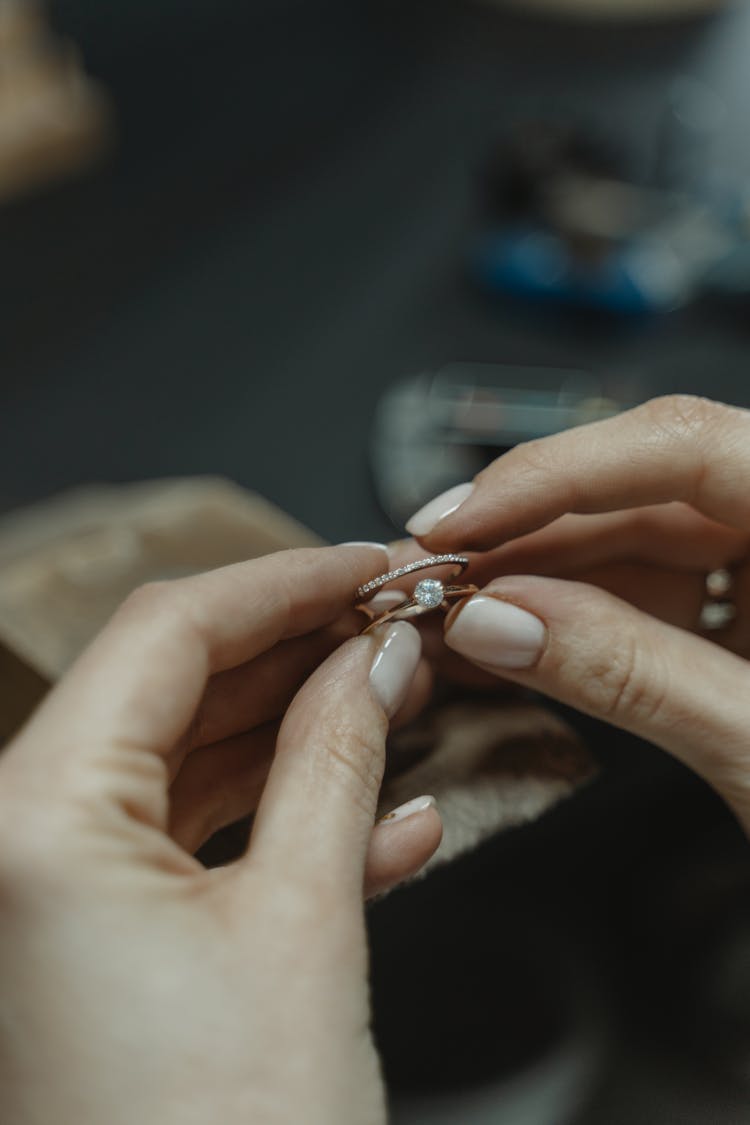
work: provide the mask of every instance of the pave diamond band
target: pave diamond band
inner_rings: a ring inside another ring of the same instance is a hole
[[[457,567],[452,576],[456,577],[464,571],[469,565],[469,558],[456,554],[444,554],[427,557],[405,565],[377,577],[358,587],[355,597],[357,601],[366,601],[381,588],[398,579],[415,572],[428,568],[446,565]]]

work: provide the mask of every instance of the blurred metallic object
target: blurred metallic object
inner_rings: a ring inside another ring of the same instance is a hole
[[[378,500],[395,526],[401,527],[409,515],[437,493],[471,477],[498,454],[521,442],[618,413],[629,404],[606,397],[599,382],[586,373],[567,370],[485,364],[452,364],[436,373],[425,373],[399,381],[385,393],[376,410],[371,441],[371,459]]]
[[[98,85],[85,76],[76,48],[71,42],[55,38],[47,23],[41,6],[33,0],[0,0],[0,204],[48,182],[74,173],[88,166],[106,147],[112,133],[112,116],[108,100]]]
[[[683,18],[710,12],[726,6],[726,0],[482,0],[482,2],[498,6],[510,6],[568,16],[579,19],[616,20],[638,19],[643,20],[662,20],[666,18]]]

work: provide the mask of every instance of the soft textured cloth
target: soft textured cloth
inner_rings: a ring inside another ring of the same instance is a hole
[[[466,852],[497,831],[537,819],[543,812],[570,795],[595,772],[594,761],[573,730],[557,716],[536,703],[471,699],[432,708],[419,721],[390,739],[391,760],[422,750],[425,755],[415,765],[387,781],[381,794],[381,813],[419,794],[431,794],[436,798],[445,827],[441,846],[425,870]]]

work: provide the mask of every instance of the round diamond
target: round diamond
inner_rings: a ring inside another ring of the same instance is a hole
[[[434,609],[441,605],[445,595],[444,585],[441,581],[434,579],[424,579],[417,583],[414,592],[414,599],[422,606],[427,609]]]

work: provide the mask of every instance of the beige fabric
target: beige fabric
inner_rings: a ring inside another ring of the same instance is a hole
[[[321,539],[263,499],[222,479],[198,478],[81,489],[0,519],[0,645],[19,658],[16,670],[0,663],[0,730],[17,726],[20,684],[28,686],[32,669],[51,682],[61,675],[129,591],[142,582],[188,574],[294,546],[320,545]],[[499,830],[535,819],[593,775],[595,763],[568,726],[540,705],[477,698],[432,709],[420,721],[392,738],[390,763],[397,768],[382,789],[382,813],[416,796],[431,792],[438,800],[444,823],[444,840],[431,865],[452,859]],[[27,695],[33,703],[40,695],[36,679]]]
[[[390,750],[392,763],[411,754],[427,754],[416,764],[387,782],[381,795],[380,814],[384,813],[417,795],[431,794],[436,798],[445,827],[441,846],[424,871],[459,856],[498,831],[535,820],[591,778],[597,770],[593,759],[574,731],[555,714],[529,701],[503,702],[474,698],[435,708],[420,721],[391,739]]]
[[[94,486],[69,493],[0,519],[0,637],[35,669],[52,680],[59,677],[132,589],[147,581],[186,575],[290,547],[320,545],[321,539],[262,498],[220,478],[166,480],[120,486]]]

